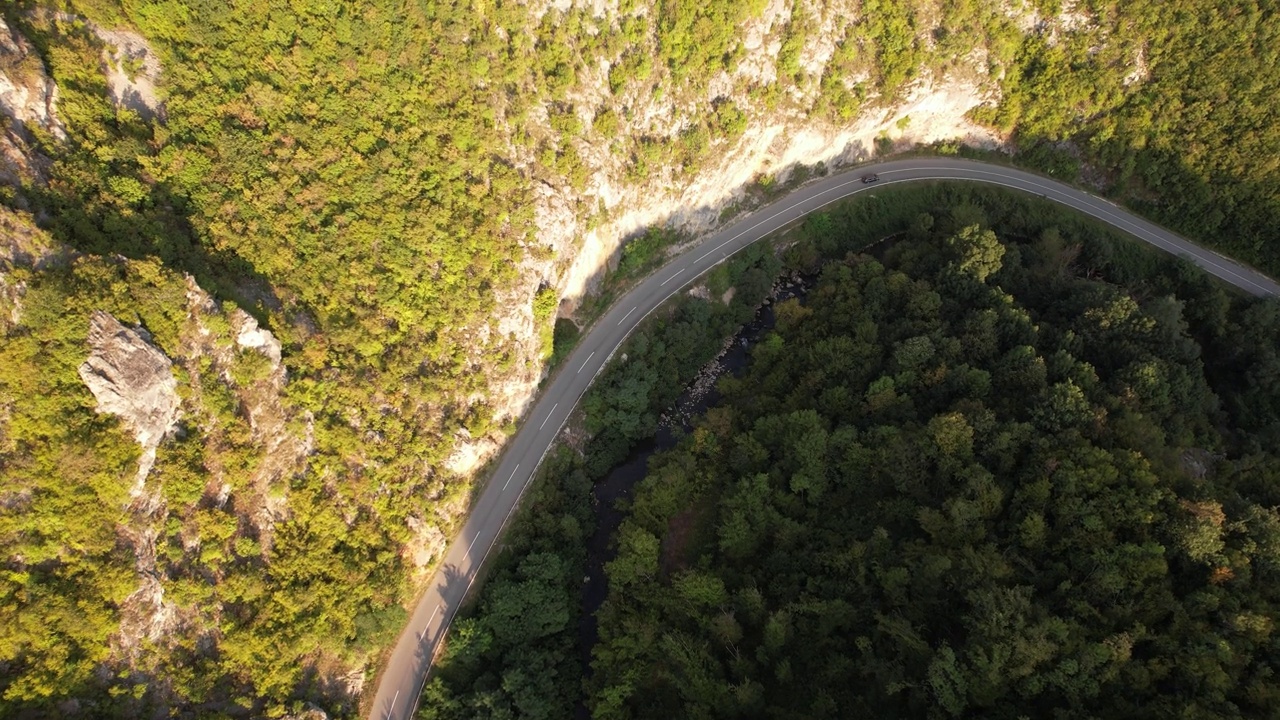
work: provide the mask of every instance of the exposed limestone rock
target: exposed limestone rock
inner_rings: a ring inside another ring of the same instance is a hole
[[[275,524],[289,515],[287,488],[280,480],[300,471],[314,445],[310,416],[285,403],[286,372],[281,359],[281,344],[249,314],[235,308],[227,312],[188,274],[185,289],[187,317],[175,347],[169,349],[173,365],[180,367],[187,378],[183,411],[192,434],[213,445],[223,442],[226,425],[206,405],[205,382],[219,383],[231,389],[252,429],[252,451],[258,459],[249,478],[227,473],[216,450],[207,456],[209,476],[202,501],[227,511],[234,501],[236,514],[255,527],[254,538],[264,553],[271,552]],[[128,508],[132,519],[118,530],[134,549],[137,589],[120,603],[120,629],[111,637],[112,657],[130,668],[143,662],[149,647],[169,643],[205,643],[217,631],[206,619],[217,608],[190,606],[174,599],[167,576],[157,562],[157,545],[167,522],[182,517],[187,508],[169,505],[159,486],[166,479],[161,475],[149,479],[141,477]],[[153,441],[164,436],[176,415],[176,399],[168,393],[175,385],[169,359],[145,342],[145,331],[126,328],[103,312],[93,317],[95,349],[104,344],[127,358],[99,360],[113,367],[110,372],[91,368],[93,358],[80,372],[113,377],[127,373],[114,367],[122,362],[143,377],[136,383],[161,396],[157,411],[143,414],[152,422],[148,437]],[[259,353],[268,360],[263,369],[247,377],[235,374],[244,350]],[[185,526],[179,538],[185,553],[198,553],[206,540],[193,526]],[[101,407],[120,405],[130,383],[116,378],[106,400],[95,390]],[[174,404],[166,406],[162,399],[172,397]],[[154,447],[146,457],[155,459]],[[321,717],[304,713],[297,717]]]
[[[52,15],[58,20],[71,23],[81,23],[97,36],[104,45],[101,69],[106,79],[111,99],[117,107],[130,109],[145,119],[166,120],[166,111],[157,89],[160,81],[162,66],[157,55],[146,40],[138,33],[123,29],[109,30],[78,15],[62,12]]]
[[[1182,468],[1187,475],[1197,481],[1202,481],[1211,473],[1217,461],[1221,458],[1203,449],[1197,448],[1188,448],[1181,453],[1180,458]]]
[[[14,120],[25,125],[39,127],[59,140],[66,139],[65,127],[56,115],[57,95],[57,85],[48,77],[42,62],[29,41],[12,29],[0,17],[0,111]]]
[[[98,311],[92,315],[88,340],[91,350],[89,358],[79,369],[79,375],[98,401],[98,411],[118,416],[132,431],[144,454],[139,462],[138,480],[140,486],[154,463],[156,449],[161,441],[175,426],[179,416],[180,401],[170,359],[151,343],[151,335],[141,328],[128,328],[106,312]]]
[[[617,95],[609,85],[609,62],[582,67],[568,97],[585,128],[590,127],[597,112],[610,108],[620,119],[619,137],[676,139],[709,103],[729,100],[747,114],[747,128],[736,140],[719,142],[696,173],[683,174],[678,166],[654,166],[640,183],[628,173],[628,152],[617,152],[617,143],[597,142],[594,136],[571,141],[591,179],[580,189],[550,178],[534,183],[532,201],[537,234],[520,267],[520,281],[497,296],[497,315],[474,335],[473,349],[497,355],[493,343],[520,360],[491,379],[486,393],[460,401],[487,405],[497,423],[524,415],[546,369],[532,307],[537,291],[548,286],[558,289],[562,312],[570,312],[598,287],[608,268],[615,265],[624,240],[661,223],[693,239],[706,234],[751,205],[750,192],[760,177],[784,183],[795,168],[822,163],[830,169],[870,159],[882,137],[899,149],[948,139],[994,148],[1006,139],[968,119],[970,109],[998,99],[998,85],[984,74],[985,58],[971,57],[971,71],[940,77],[925,74],[896,98],[869,97],[857,118],[840,124],[809,116],[821,84],[809,81],[789,86],[787,102],[769,109],[750,97],[750,89],[774,79],[778,52],[795,3],[769,0],[760,14],[743,26],[743,56],[734,68],[716,73],[696,95],[634,83]],[[818,77],[847,32],[848,12],[805,12],[810,31],[798,63],[806,75]],[[444,468],[457,474],[469,475],[499,448],[501,443],[462,438]],[[524,120],[534,135],[556,138],[545,106],[534,106]],[[532,151],[512,145],[508,150],[516,167],[533,168],[539,163]],[[556,3],[542,0],[531,5],[530,18],[538,18]],[[598,18],[617,12],[607,2],[599,5]],[[846,85],[866,79],[849,77]]]
[[[135,660],[143,648],[142,639],[154,642],[169,634],[177,621],[176,606],[165,601],[163,587],[156,569],[156,519],[164,519],[164,495],[155,487],[148,488],[146,481],[155,462],[158,445],[177,423],[180,401],[170,359],[151,343],[151,336],[144,328],[127,328],[107,312],[97,311],[91,317],[88,339],[91,349],[89,359],[79,367],[79,375],[98,401],[98,411],[116,415],[130,428],[143,451],[128,509],[132,519],[117,529],[133,547],[139,588],[120,603],[120,625],[112,640],[114,654]]]
[[[1145,47],[1138,47],[1135,52],[1130,73],[1124,78],[1123,83],[1126,87],[1145,82],[1150,79],[1150,69],[1147,60]]]
[[[0,274],[19,266],[40,270],[56,259],[67,254],[67,248],[54,240],[48,233],[38,227],[30,213],[0,206]]]
[[[162,69],[158,57],[144,38],[136,33],[124,30],[108,30],[92,25],[93,32],[107,45],[104,55],[106,79],[113,102],[119,107],[131,109],[144,118],[165,120],[165,109],[157,91]]]
[[[235,340],[241,348],[257,350],[270,359],[274,367],[278,367],[281,361],[281,345],[271,332],[260,328],[255,318],[242,310],[236,309],[232,314],[232,322],[240,327]]]
[[[437,525],[422,520],[414,516],[410,516],[407,521],[408,527],[412,534],[412,538],[405,550],[405,554],[416,569],[421,570],[431,567],[434,562],[442,556],[447,546],[448,539]]]
[[[152,520],[153,511],[138,514],[139,526],[132,525],[121,528],[123,534],[131,543],[136,554],[135,567],[140,587],[121,603],[121,622],[113,644],[127,655],[135,658],[143,647],[139,641],[144,638],[154,643],[169,635],[178,620],[178,608],[174,603],[165,601],[165,592],[156,569],[156,524]]]
[[[305,709],[299,712],[290,714],[284,716],[283,720],[329,720],[329,715],[322,710],[308,703]],[[363,677],[361,677],[361,686],[363,683]]]
[[[570,189],[559,192],[567,197],[556,198],[551,192],[536,195],[540,239],[554,247],[571,246],[576,239],[580,244],[560,282],[565,297],[576,299],[595,290],[609,261],[616,256],[623,241],[653,224],[663,224],[696,237],[719,226],[725,208],[742,201],[754,178],[769,174],[784,180],[792,167],[823,162],[829,169],[870,159],[877,137],[889,137],[898,149],[954,138],[976,146],[996,147],[1003,139],[967,119],[967,112],[993,99],[992,92],[967,81],[920,81],[899,101],[883,108],[868,107],[855,122],[841,128],[807,120],[793,121],[788,118],[758,118],[737,141],[693,178],[678,184],[663,176],[643,185],[628,185],[620,168],[597,174],[596,201],[609,208],[610,221],[590,230],[572,222],[567,232],[563,208],[577,205]]]
[[[496,441],[488,437],[483,437],[473,440],[464,440],[456,444],[453,452],[444,465],[449,471],[459,475],[467,475],[477,468],[500,447]]]
[[[23,299],[27,290],[25,282],[12,280],[6,273],[4,267],[0,264],[0,334],[5,333],[18,326],[21,320]]]
[[[46,72],[43,63],[29,41],[10,27],[0,17],[0,113],[6,117],[0,128],[0,182],[16,184],[29,179],[44,181],[50,161],[34,149],[34,129],[42,130],[59,142],[66,138],[65,128],[56,115],[58,89]]]
[[[15,268],[40,269],[67,251],[36,226],[33,218],[27,213],[0,206],[0,336],[18,326],[21,319],[23,303],[27,285],[20,275],[14,273]]]
[[[216,462],[209,467],[212,486],[219,488],[215,500],[221,507],[234,492],[258,532],[258,541],[266,552],[272,547],[274,524],[288,515],[287,497],[278,482],[300,471],[314,446],[311,417],[309,412],[297,417],[297,410],[284,402],[287,373],[281,358],[281,344],[270,331],[261,328],[254,317],[237,308],[224,315],[218,304],[189,274],[186,278],[186,294],[189,323],[183,334],[175,357],[191,379],[191,422],[203,433],[218,434],[218,422],[202,406],[201,378],[204,373],[213,373],[224,383],[234,383],[232,368],[237,364],[237,349],[254,351],[263,355],[269,362],[264,371],[245,386],[237,386],[235,391],[253,431],[253,442],[261,454],[247,485],[234,491]],[[213,330],[224,323],[222,331]]]

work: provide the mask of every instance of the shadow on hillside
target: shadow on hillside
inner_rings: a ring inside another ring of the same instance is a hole
[[[126,96],[126,108],[104,118],[110,107],[74,107],[69,97],[101,95],[105,88],[73,73],[56,77],[72,137],[49,148],[47,135],[33,131],[17,120],[10,122],[19,139],[37,157],[54,159],[51,183],[30,182],[18,189],[17,204],[28,206],[41,226],[62,244],[84,254],[158,260],[168,268],[192,275],[200,286],[219,300],[233,300],[266,325],[266,310],[279,307],[270,283],[249,261],[230,250],[203,244],[192,222],[193,210],[185,196],[168,183],[155,181],[134,157],[154,154],[159,120],[138,110]],[[26,14],[10,7],[1,16],[33,46],[48,72],[50,54],[62,31],[77,34],[95,46],[101,43],[87,28],[67,25],[50,32],[34,27],[30,20],[35,7],[28,5]],[[105,137],[76,135],[76,113],[97,112]]]
[[[117,255],[136,260],[153,258],[172,270],[190,274],[200,286],[218,300],[232,300],[267,326],[266,310],[279,305],[269,282],[249,261],[229,250],[210,247],[199,240],[189,218],[186,200],[161,183],[148,186],[146,197],[137,202],[126,204],[113,201],[86,201],[64,187],[28,188],[27,192],[41,225],[59,242],[81,253],[104,256]]]

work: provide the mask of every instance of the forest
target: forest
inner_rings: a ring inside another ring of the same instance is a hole
[[[1172,260],[1164,273],[1126,286],[1088,276],[1111,274],[1089,242],[1050,226],[1031,236],[992,230],[973,204],[919,215],[879,257],[852,254],[824,265],[811,294],[778,306],[775,330],[755,348],[746,374],[720,382],[724,398],[677,449],[654,459],[619,535],[587,693],[593,717],[1267,717],[1280,710],[1275,689],[1277,582],[1277,393],[1280,304],[1231,297]]]
[[[563,717],[582,704],[592,717],[846,716],[1065,717],[1268,716],[1280,700],[1272,689],[1280,459],[1271,452],[1280,433],[1280,305],[1233,295],[1194,269],[1047,204],[994,190],[941,185],[884,193],[893,203],[852,202],[810,218],[782,254],[787,269],[815,275],[808,297],[779,304],[773,331],[753,348],[747,370],[719,382],[723,398],[673,450],[654,456],[618,534],[595,648],[580,646],[580,586],[590,484],[610,466],[593,467],[599,447],[560,452],[535,486],[535,497],[470,614],[454,626],[441,667],[423,695],[422,718]],[[585,408],[585,421],[631,427],[648,412],[642,403],[628,422],[607,399],[629,373],[613,366]],[[688,298],[643,329],[627,351],[670,337],[701,299]]]
[[[1014,161],[1087,185],[1248,263],[1280,272],[1271,244],[1280,214],[1277,11],[1255,0],[1025,2],[1012,14],[996,0],[867,0],[856,9],[823,2],[624,2],[600,15],[589,5],[270,0],[15,0],[0,15],[37,50],[25,65],[0,56],[0,72],[20,80],[41,65],[56,84],[66,140],[27,127],[31,148],[49,158],[40,175],[0,187],[4,213],[71,254],[28,266],[0,252],[1,288],[25,287],[21,305],[5,306],[0,335],[0,714],[43,716],[55,709],[95,716],[277,716],[317,706],[334,717],[356,716],[422,578],[411,560],[416,542],[453,532],[476,480],[445,468],[461,438],[505,439],[519,419],[498,413],[495,388],[519,370],[541,371],[570,342],[578,327],[558,314],[556,279],[574,252],[542,245],[533,199],[545,185],[577,193],[570,211],[586,228],[610,216],[594,186],[602,172],[634,186],[683,186],[763,121],[839,129],[942,77],[972,77],[992,92],[973,119],[1007,134]],[[180,437],[161,445],[151,484],[160,497],[155,523],[139,527],[128,498],[139,450],[117,422],[99,415],[77,374],[91,314],[100,309],[145,328],[176,364],[187,419]],[[588,399],[589,448],[559,465],[596,479],[652,428],[675,379],[687,377],[764,293],[777,267],[763,254],[732,272],[740,298],[730,310],[694,304],[653,339],[651,366],[602,385]],[[235,344],[226,319],[241,308],[281,340],[286,384],[278,401],[289,432],[308,449],[295,468],[256,435],[251,408],[267,391],[261,357],[237,351],[213,362],[188,351],[195,332],[220,353]],[[112,103],[102,60],[112,49],[94,28],[136,30],[159,56],[161,114]],[[123,600],[138,589],[138,556],[124,537],[141,533],[155,540],[155,578],[182,623],[135,647],[120,644]],[[1204,370],[1223,410],[1259,439],[1278,408],[1273,395],[1226,391],[1241,376],[1268,388],[1262,341]],[[606,285],[629,282],[652,267],[672,233],[647,231]],[[814,239],[783,258],[797,268],[830,250],[834,215],[810,223]],[[533,316],[535,342],[498,330],[498,317],[518,304]],[[511,576],[554,583],[573,575],[573,562],[533,564]],[[213,296],[215,310],[187,313],[187,275]],[[1192,315],[1231,305],[1228,323],[1247,322],[1230,301],[1183,309],[1193,329],[1218,321]],[[571,518],[582,488],[548,496]],[[750,27],[767,16],[763,43],[747,47]],[[1195,336],[1208,359],[1218,335]],[[491,654],[525,646],[494,638]],[[1257,327],[1270,327],[1266,310],[1252,310]],[[752,77],[738,71],[752,62],[767,67]],[[261,515],[274,507],[269,542]]]

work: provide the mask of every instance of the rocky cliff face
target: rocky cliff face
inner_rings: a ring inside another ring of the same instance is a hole
[[[51,14],[60,21],[81,24],[96,36],[102,44],[100,69],[105,78],[110,99],[116,107],[128,109],[147,119],[165,120],[165,110],[159,89],[163,69],[158,57],[146,39],[137,33],[124,28],[108,29],[76,14],[57,12]]]
[[[223,442],[228,418],[219,417],[207,407],[216,401],[210,397],[219,386],[234,388],[241,419],[247,423],[250,437],[246,439],[256,460],[252,473],[246,478],[229,478],[225,466],[211,466],[209,482],[219,503],[225,505],[234,492],[264,550],[271,551],[274,525],[289,515],[288,497],[282,482],[303,469],[314,444],[311,415],[299,411],[284,400],[288,378],[279,340],[242,309],[235,308],[226,313],[189,275],[185,280],[188,321],[178,349],[180,363],[190,379],[190,398],[201,407],[193,412],[193,424],[213,443]]]
[[[171,359],[154,344],[150,333],[140,326],[127,327],[107,312],[95,311],[90,318],[87,342],[90,348],[89,358],[78,368],[78,374],[98,402],[97,412],[115,415],[130,430],[142,450],[129,505],[128,522],[117,529],[133,546],[138,586],[120,605],[120,626],[115,643],[127,653],[137,647],[140,638],[159,641],[170,629],[177,608],[164,600],[164,588],[156,571],[156,520],[164,517],[164,502],[158,487],[148,487],[147,480],[156,461],[160,443],[175,430],[180,416],[180,400]]]
[[[517,358],[504,369],[493,369],[486,393],[457,401],[488,404],[498,425],[522,415],[545,371],[540,330],[532,312],[532,299],[540,287],[556,287],[568,313],[595,288],[626,238],[650,225],[662,224],[692,235],[708,232],[748,207],[747,194],[758,179],[785,179],[795,168],[820,162],[832,166],[868,158],[877,138],[883,137],[902,146],[956,137],[977,144],[997,145],[1002,139],[965,119],[966,111],[993,98],[993,85],[981,72],[966,72],[956,79],[922,75],[907,90],[892,97],[869,96],[854,120],[840,120],[815,112],[824,76],[857,13],[837,2],[796,3],[771,0],[739,29],[739,61],[693,88],[683,87],[659,70],[651,80],[614,87],[610,75],[621,59],[584,68],[562,100],[550,101],[527,116],[527,127],[512,130],[511,163],[530,169],[537,167],[546,145],[517,143],[514,136],[524,131],[582,159],[579,180],[534,172],[538,247],[523,260],[520,282],[501,291],[497,306],[502,312],[476,334],[515,339]],[[101,67],[112,103],[147,118],[165,120],[162,69],[157,55],[142,37],[124,28],[106,28],[71,15],[53,13],[84,28],[101,42]],[[17,129],[36,128],[57,140],[66,135],[55,114],[57,91],[28,43],[6,26],[0,34],[8,68],[22,66],[25,80],[0,99]],[[726,140],[711,132],[711,150],[695,171],[670,158],[649,161],[645,173],[636,173],[635,156],[651,146],[675,146],[715,108],[729,105],[742,111],[742,129]],[[455,451],[441,469],[453,476],[468,476],[502,446],[497,432],[481,437],[457,436]],[[644,3],[627,13],[606,4],[590,9],[597,26],[618,33],[632,12],[652,17],[655,10]],[[781,83],[778,69],[785,42],[801,24],[808,36],[793,60],[801,81]],[[580,11],[569,3],[530,5],[526,30],[533,33],[547,17]],[[40,159],[26,143],[10,153],[27,177],[37,177]],[[568,106],[583,131],[562,138],[554,120]],[[771,83],[787,88],[773,100],[763,101],[757,90]],[[608,116],[616,126],[606,132],[597,120]],[[851,75],[843,81],[850,88],[866,79]],[[254,330],[249,330],[242,343],[254,348]],[[981,65],[976,57],[966,67]]]
[[[27,39],[12,29],[0,17],[0,110],[17,122],[38,127],[60,139],[66,138],[65,128],[56,115],[57,87],[46,73],[42,62],[36,54],[34,48]]]
[[[17,326],[20,321],[27,284],[26,280],[15,276],[15,268],[41,268],[65,252],[45,233],[38,228],[29,214],[18,212],[0,205],[0,333],[4,333]]]
[[[205,559],[221,557],[229,537],[244,528],[260,553],[271,553],[275,524],[290,516],[286,480],[301,469],[312,446],[310,419],[285,399],[286,376],[280,341],[245,311],[216,301],[189,276],[184,277],[154,261],[88,257],[58,243],[27,209],[22,197],[31,187],[47,184],[51,156],[72,144],[58,113],[58,90],[31,42],[0,19],[0,185],[11,185],[15,202],[0,203],[0,348],[8,338],[38,333],[50,318],[27,313],[31,287],[61,287],[76,301],[65,306],[67,324],[83,327],[83,355],[77,347],[70,368],[93,396],[83,411],[114,415],[140,450],[137,467],[121,478],[125,501],[107,512],[120,520],[106,531],[127,543],[132,552],[135,588],[109,600],[118,621],[96,671],[108,676],[123,670],[148,672],[162,654],[152,652],[156,646],[207,646],[222,607],[219,600],[196,601],[173,592],[174,578]],[[66,15],[65,20],[79,22],[101,42],[101,66],[109,100],[118,108],[163,121],[165,112],[157,88],[161,68],[149,46],[134,32],[105,29]],[[21,393],[0,391],[0,454],[19,451],[9,440],[15,402],[24,402]],[[27,502],[34,495],[20,484],[4,488],[9,504]],[[184,466],[184,454],[198,447],[196,465]],[[108,275],[116,280],[103,287],[96,281]],[[164,682],[156,681],[156,693],[164,696]]]
[[[37,133],[42,133],[56,143],[66,139],[65,127],[57,115],[57,88],[31,43],[0,18],[0,117],[0,180],[0,185],[21,185],[25,183],[44,183],[50,159],[38,150]],[[13,277],[14,267],[40,268],[63,251],[46,234],[41,232],[28,214],[0,204],[0,332],[16,326],[19,321],[26,282]]]
[[[33,148],[35,130],[45,133],[56,142],[66,139],[65,127],[56,115],[58,88],[47,74],[43,63],[28,40],[13,30],[0,17],[0,111],[5,117],[0,133],[0,182],[15,184],[25,179],[43,179],[47,171],[48,159]]]
[[[499,420],[521,416],[544,373],[531,301],[541,286],[558,288],[564,314],[571,314],[585,296],[596,291],[627,238],[658,224],[693,238],[714,231],[752,207],[751,192],[761,183],[784,183],[796,170],[821,164],[829,170],[868,160],[885,149],[905,150],[917,145],[950,140],[987,148],[1003,147],[1007,138],[968,119],[971,109],[999,100],[998,83],[987,73],[985,51],[957,61],[952,73],[924,72],[900,91],[885,97],[869,91],[854,116],[843,119],[820,110],[828,70],[859,17],[859,9],[840,2],[793,3],[788,0],[772,0],[740,29],[739,59],[731,69],[719,71],[704,84],[688,89],[656,68],[650,80],[612,87],[610,63],[584,68],[564,101],[548,101],[542,112],[529,114],[527,132],[573,152],[582,159],[584,183],[552,177],[535,184],[537,242],[549,252],[529,254],[520,284],[498,300],[504,312],[492,322],[494,334],[519,338],[530,362],[517,364],[507,376],[496,378],[487,400]],[[730,138],[710,137],[711,150],[693,171],[679,160],[642,161],[644,172],[637,172],[637,159],[653,148],[678,148],[713,109],[729,105],[742,112],[741,131]],[[486,439],[461,439],[451,469],[466,474],[500,447]],[[802,24],[807,40],[793,51],[797,82],[779,77],[780,56],[789,36]],[[613,7],[595,6],[593,21],[610,32],[620,32],[629,15]],[[551,119],[569,105],[583,130],[579,137],[565,138]],[[572,3],[556,3],[531,9],[529,33],[549,15],[575,12]],[[535,169],[540,147],[510,149],[517,165]],[[869,79],[865,69],[839,80],[842,87],[861,94]],[[782,89],[773,100],[761,100],[761,89],[771,83]],[[637,14],[653,18],[656,11],[641,2]],[[613,127],[605,134],[596,129],[604,116]]]
[[[92,316],[87,340],[91,350],[89,357],[79,369],[79,374],[98,402],[98,411],[118,416],[132,431],[143,452],[138,471],[139,484],[143,481],[154,463],[156,449],[164,437],[173,430],[179,417],[180,401],[170,359],[151,343],[151,335],[142,327],[125,327],[107,312],[97,311]]]
[[[104,70],[113,102],[119,107],[127,108],[146,118],[165,119],[165,109],[158,90],[161,79],[162,67],[156,55],[146,40],[136,33],[125,30],[107,30],[91,24],[92,29],[104,43]],[[140,67],[139,71],[129,72],[129,66]]]
[[[542,378],[537,329],[530,306],[540,287],[554,286],[563,300],[561,312],[571,316],[583,297],[596,291],[627,238],[658,224],[693,238],[713,231],[752,208],[760,185],[780,185],[820,165],[827,171],[866,161],[882,153],[947,141],[988,149],[1008,149],[1008,136],[971,119],[974,110],[1000,102],[1000,80],[1009,65],[1007,42],[986,37],[960,55],[942,48],[949,10],[937,6],[913,19],[914,45],[932,58],[902,86],[887,92],[877,89],[875,43],[865,37],[863,6],[842,0],[769,0],[737,29],[734,64],[700,83],[683,83],[657,64],[642,79],[616,84],[613,73],[626,63],[626,56],[581,68],[564,98],[547,100],[520,131],[542,142],[510,147],[513,162],[542,180],[535,183],[537,242],[546,252],[529,254],[520,283],[498,302],[505,311],[492,322],[494,334],[519,338],[528,361],[494,382],[487,400],[500,420],[522,415]],[[1064,2],[1055,14],[1042,13],[1033,3],[1016,2],[972,12],[989,14],[981,21],[1014,37],[1036,31],[1052,44],[1096,21],[1078,2]],[[662,13],[648,1],[625,8],[607,3],[532,3],[525,33],[536,35],[543,22],[562,23],[578,12],[573,22],[598,28],[600,35],[625,33],[638,17],[655,24]],[[693,167],[670,156],[691,136],[705,131],[708,116],[727,106],[741,113],[739,131],[709,133],[709,149]],[[581,158],[580,180],[547,176],[536,169],[548,147]],[[452,468],[465,473],[480,465],[499,446],[484,439],[461,439]],[[650,35],[639,40],[640,54],[657,55],[661,47]],[[1146,76],[1140,53],[1133,61],[1135,82]],[[832,110],[832,97],[851,99],[847,108]],[[560,131],[565,123],[583,128],[575,134]]]

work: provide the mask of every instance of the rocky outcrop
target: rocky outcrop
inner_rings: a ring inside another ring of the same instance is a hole
[[[717,158],[711,158],[693,178],[676,177],[672,167],[661,168],[648,182],[634,183],[627,178],[625,163],[610,153],[582,152],[588,163],[597,163],[594,185],[583,198],[571,188],[545,189],[536,194],[539,239],[557,249],[574,247],[571,262],[560,278],[561,293],[574,301],[597,290],[606,266],[616,258],[624,241],[652,225],[663,225],[693,238],[715,230],[739,210],[750,209],[749,194],[756,179],[768,177],[781,184],[798,168],[821,165],[832,170],[874,158],[878,140],[900,150],[944,140],[956,140],[975,147],[1000,148],[1004,137],[967,119],[970,111],[997,98],[997,90],[968,80],[926,77],[913,84],[900,98],[876,98],[854,120],[838,125],[804,115],[800,111],[750,114],[746,130]],[[609,220],[594,227],[569,209],[582,206],[606,208]],[[633,136],[644,136],[655,128],[639,126],[629,130]],[[734,98],[745,107],[750,107],[744,92]],[[606,87],[595,102],[606,103]]]
[[[172,429],[178,413],[174,370],[182,380],[182,415],[189,441],[205,444],[204,464],[208,475],[203,492],[196,504],[178,503],[164,489],[170,478],[162,449],[149,478],[143,466],[128,506],[129,520],[117,529],[134,550],[137,589],[120,603],[120,627],[110,640],[113,661],[130,668],[145,668],[151,649],[159,645],[200,645],[217,633],[208,620],[221,612],[219,601],[193,606],[171,589],[173,558],[161,556],[170,527],[181,527],[176,539],[186,553],[198,555],[205,544],[221,542],[189,519],[195,505],[212,506],[233,516],[236,527],[252,527],[251,536],[264,554],[272,550],[275,523],[289,516],[287,484],[281,481],[302,471],[313,444],[310,418],[286,401],[287,370],[281,361],[281,342],[244,310],[223,307],[188,274],[185,281],[186,317],[166,355],[152,344],[144,329],[126,327],[104,312],[93,315],[90,341],[95,353],[80,371],[99,401],[99,409],[123,417],[144,447],[144,464],[155,458],[156,446]],[[250,474],[228,469],[225,460],[234,453],[254,457]],[[210,403],[209,392],[225,392],[235,409],[229,416]],[[159,679],[153,686],[162,697],[172,689]]]
[[[56,85],[46,73],[43,63],[28,40],[11,28],[0,17],[0,110],[11,119],[30,127],[38,127],[60,140],[66,137],[65,128],[56,115],[57,97],[58,93]]]
[[[815,20],[797,61],[810,80],[787,84],[775,108],[752,98],[752,90],[775,81],[780,46],[796,2],[769,0],[759,15],[742,28],[742,60],[714,75],[702,89],[682,90],[669,83],[631,83],[619,92],[610,86],[608,65],[583,68],[569,96],[583,126],[591,128],[597,114],[607,110],[617,115],[618,133],[612,140],[589,131],[569,141],[581,158],[590,179],[583,188],[556,178],[543,179],[532,187],[537,252],[528,253],[520,268],[520,280],[497,297],[498,315],[491,321],[493,337],[512,339],[514,354],[526,360],[493,379],[485,395],[465,402],[485,401],[498,423],[523,415],[543,378],[542,345],[532,300],[541,289],[555,286],[562,301],[560,313],[570,315],[584,298],[598,291],[607,269],[616,265],[623,242],[652,226],[665,226],[690,239],[705,236],[760,201],[754,193],[761,178],[777,185],[799,181],[819,165],[828,171],[867,160],[889,148],[899,150],[943,140],[996,149],[1007,141],[1002,135],[969,119],[970,110],[998,100],[998,84],[986,77],[982,57],[969,58],[954,78],[925,72],[894,96],[869,95],[854,118],[838,120],[812,112],[822,90],[821,76],[848,30],[849,14],[831,9],[810,13]],[[675,144],[713,103],[730,101],[744,113],[745,129],[734,139],[716,140],[696,172],[685,172],[681,161],[653,162],[642,180],[631,174],[632,143],[640,138]],[[444,467],[455,474],[470,474],[499,448],[464,439]],[[558,137],[545,112],[534,111],[526,120],[542,137]],[[536,151],[512,148],[513,165],[526,168],[537,167]],[[866,77],[849,77],[845,85],[859,85]]]
[[[232,323],[240,328],[236,335],[236,342],[239,347],[258,351],[268,358],[272,363],[273,372],[280,367],[282,356],[281,344],[270,331],[260,328],[257,321],[247,313],[237,308],[232,314]]]
[[[65,128],[56,113],[58,91],[56,85],[48,75],[42,61],[29,41],[10,27],[0,17],[0,113],[5,116],[0,127],[0,182],[17,184],[26,179],[43,180],[47,175],[48,159],[34,149],[34,130],[39,129],[58,141],[66,139]]]
[[[58,11],[52,16],[62,22],[81,24],[93,33],[103,45],[101,70],[107,83],[110,98],[117,107],[131,110],[144,119],[166,120],[165,108],[158,91],[162,70],[159,58],[146,39],[137,33],[126,29],[109,30],[79,15]]]
[[[47,179],[50,162],[46,154],[38,150],[37,130],[59,144],[67,138],[66,128],[57,115],[58,89],[31,42],[0,18],[0,115],[4,116],[0,121],[0,183],[17,185],[30,181],[43,182]],[[56,13],[55,17],[63,21],[84,23],[103,44],[101,70],[106,80],[111,100],[118,107],[131,110],[143,118],[164,121],[166,113],[159,89],[162,67],[157,55],[142,36],[127,30],[108,30],[73,14]]]
[[[90,23],[90,27],[106,46],[104,53],[104,71],[112,100],[116,106],[131,109],[145,119],[165,120],[165,109],[157,90],[162,70],[158,57],[144,38],[136,33],[125,30],[107,30]]]
[[[116,415],[130,428],[144,453],[139,463],[138,480],[141,485],[154,462],[156,449],[163,438],[174,428],[179,417],[180,401],[170,359],[151,343],[151,336],[144,328],[127,328],[107,312],[97,311],[91,318],[88,340],[91,350],[89,358],[79,369],[79,375],[98,401],[98,412]]]
[[[188,375],[187,424],[216,444],[226,430],[225,420],[210,412],[205,400],[205,381],[212,375],[215,383],[232,388],[242,418],[249,422],[256,462],[247,483],[236,489],[237,503],[256,530],[256,540],[266,552],[272,547],[275,523],[288,516],[288,490],[283,481],[302,471],[314,447],[313,418],[286,400],[288,373],[282,359],[281,342],[252,316],[238,307],[226,312],[189,274],[186,278],[186,294],[189,323],[181,336],[173,357]],[[214,500],[221,508],[233,492],[220,461],[212,460],[209,465],[211,487],[221,488]],[[236,371],[255,353],[267,360],[250,373]]]

